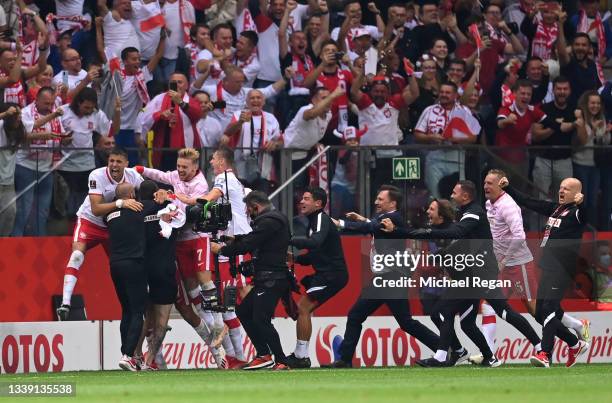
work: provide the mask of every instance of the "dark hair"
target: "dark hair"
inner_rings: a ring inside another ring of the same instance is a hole
[[[338,50],[339,48],[338,44],[335,40],[331,39],[327,39],[322,42],[320,49],[322,49],[327,46],[330,45],[334,45]]]
[[[574,34],[574,39],[573,37],[572,43],[574,43],[576,39],[580,38],[584,38],[587,39],[587,40],[590,45],[590,38],[588,34],[583,32],[579,32]]]
[[[270,206],[271,202],[268,197],[265,193],[260,191],[255,190],[250,192],[247,196],[245,196],[243,200],[247,206],[252,206],[256,204],[266,207]]]
[[[123,156],[126,160],[130,158],[129,157],[128,154],[126,150],[120,147],[114,147],[109,153],[108,155],[116,155]]]
[[[229,29],[232,34],[232,39],[234,36],[234,31],[232,25],[231,25],[228,23],[219,23],[221,24],[217,24],[212,30],[210,34],[213,40],[219,30],[222,29]]]
[[[529,59],[528,57],[527,64],[532,61],[538,61],[543,62],[543,59],[537,56],[531,56]]]
[[[487,175],[492,174],[497,175],[500,179],[507,176],[505,172],[506,171],[504,171],[500,169],[490,169],[487,173]]]
[[[255,31],[249,30],[248,30],[240,33],[240,36],[242,36],[248,39],[252,45],[253,46],[257,46],[258,42],[258,35]]]
[[[190,28],[190,36],[192,40],[195,40],[197,33],[200,28],[205,28],[210,30],[210,28],[207,24],[202,22],[198,22]]]
[[[137,48],[133,47],[125,47],[121,52],[120,56],[122,61],[125,61],[129,55],[130,53],[139,52],[139,51]]]
[[[89,87],[85,87],[80,91],[77,94],[72,100],[69,106],[72,111],[79,116],[78,109],[79,105],[86,101],[92,102],[97,106],[97,94],[94,89]]]
[[[453,59],[449,61],[448,66],[455,64],[462,65],[465,71],[466,69],[467,71],[467,64],[465,60],[461,59]]]
[[[223,146],[222,146],[215,150],[215,153],[217,153],[225,160],[228,165],[233,165],[234,161],[234,151],[227,147]]]
[[[562,75],[560,75],[554,79],[553,82],[553,87],[560,83],[563,84],[570,84],[570,80],[566,77]]]
[[[157,183],[152,180],[144,180],[139,186],[139,198],[142,200],[153,200],[154,196],[154,194],[159,188],[157,184]]]
[[[19,146],[26,144],[26,130],[20,117],[18,119],[18,114],[16,114],[11,116],[4,118],[4,130],[6,134],[8,146],[11,151],[15,152]],[[6,112],[9,108],[14,107],[18,109],[21,109],[19,105],[15,103],[8,102],[6,103],[0,103],[0,113]]]
[[[210,94],[208,92],[201,90],[197,90],[192,93],[192,97],[194,97],[194,98],[198,95],[204,94],[204,95],[208,96],[209,100],[211,98]]]
[[[317,87],[316,87],[311,90],[310,99],[311,100],[316,97],[319,93],[323,91],[327,91],[331,92],[328,88],[321,86]]]
[[[468,194],[470,200],[474,200],[476,197],[476,186],[473,181],[467,180],[461,180],[456,184],[460,185],[462,191]]]
[[[443,81],[440,85],[440,87],[445,85],[447,86],[451,86],[454,90],[456,94],[458,91],[458,86],[453,82],[449,80],[445,80],[447,81]]]
[[[47,92],[51,94],[53,96],[55,96],[56,91],[51,87],[49,86],[40,87],[37,93],[36,98]]]
[[[399,210],[402,204],[403,200],[403,195],[398,187],[391,185],[383,185],[378,189],[378,193],[382,192],[383,191],[387,191],[390,200],[395,202],[396,204],[396,208]]]
[[[433,199],[431,203],[436,202],[438,206],[438,215],[443,219],[445,223],[452,222],[455,220],[455,211],[450,201],[446,199]]]
[[[361,5],[359,0],[345,0],[343,6],[345,8],[350,5],[354,3],[357,3]]]
[[[327,203],[327,193],[322,188],[318,187],[308,187],[305,192],[310,193],[314,201],[321,201],[321,208],[325,207]]]
[[[533,85],[532,84],[529,80],[524,79],[520,79],[516,81],[512,88],[512,91],[517,91],[519,88],[524,87],[522,88],[528,87],[532,89],[533,89]]]

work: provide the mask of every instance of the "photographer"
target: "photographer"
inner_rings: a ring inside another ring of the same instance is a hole
[[[271,202],[263,192],[253,191],[244,200],[248,213],[254,221],[252,222],[253,231],[246,235],[236,237],[234,241],[225,246],[211,242],[211,251],[216,254],[228,256],[251,253],[253,257],[252,263],[242,266],[252,266],[253,273],[248,273],[243,269],[242,274],[253,276],[254,287],[247,295],[237,309],[238,316],[256,349],[256,357],[243,369],[252,370],[269,367],[276,370],[288,369],[278,334],[271,322],[275,308],[282,296],[290,291],[289,273],[286,263],[287,250],[289,245],[290,235],[288,219],[282,214],[273,210]]]

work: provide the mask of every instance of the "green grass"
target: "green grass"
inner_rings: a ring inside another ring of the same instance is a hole
[[[50,401],[125,402],[129,401],[158,402],[192,401],[197,402],[282,402],[286,403],[363,402],[509,402],[516,403],[539,402],[612,402],[612,364],[598,365],[577,365],[570,369],[560,366],[544,369],[521,365],[508,365],[493,369],[464,366],[440,369],[424,369],[415,367],[339,370],[297,370],[282,372],[261,371],[255,372],[207,370],[190,370],[132,373],[117,371],[52,373],[20,375],[1,375],[0,382],[25,382],[48,383],[69,382],[76,383],[76,397],[54,398]],[[35,401],[40,402],[47,399],[33,398],[20,398],[17,402]]]

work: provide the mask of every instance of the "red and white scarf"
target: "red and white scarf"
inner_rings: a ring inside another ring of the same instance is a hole
[[[150,100],[147,90],[146,82],[144,78],[144,74],[140,67],[134,75],[133,87],[132,88],[136,90],[143,104],[147,104]],[[127,73],[124,67],[119,70],[124,83],[126,81]]]
[[[508,85],[504,84],[502,84],[501,89],[501,95],[502,101],[501,106],[504,107],[509,107],[514,103],[515,97],[511,89]]]
[[[59,20],[71,22],[70,26],[63,31],[72,29],[76,31],[84,28],[90,21],[81,15],[59,16],[49,13],[45,19],[46,24],[49,35],[49,41],[51,45],[56,44],[60,33],[55,25],[55,21],[59,21]]]
[[[187,7],[187,0],[179,0],[179,17],[182,28],[183,29],[184,41],[185,44],[189,43],[190,39],[190,31],[191,27],[194,23],[194,18],[195,18]]]
[[[313,62],[309,55],[305,55],[304,59],[292,53],[292,67],[295,72],[290,82],[290,86],[289,95],[308,95],[309,91],[304,85],[305,78],[313,71],[315,67]]]
[[[8,103],[6,102],[16,103],[22,108],[26,106],[26,100],[24,88],[21,79],[15,83],[4,88],[3,102]],[[4,71],[0,71],[0,78],[9,76]]]
[[[531,57],[539,57],[543,60],[547,60],[552,58],[552,56],[554,45],[558,37],[558,23],[548,26],[544,24],[541,17],[539,18],[536,16],[537,21],[536,32],[532,41]]]
[[[34,66],[38,63],[40,52],[38,48],[38,40],[34,40],[29,43],[23,47],[22,60],[22,68],[26,68]]]
[[[233,57],[232,58],[232,64],[233,64],[242,69],[251,64],[254,59],[257,55],[257,48],[254,48],[251,54],[247,60],[246,61],[242,61],[238,59],[235,53]]]
[[[605,82],[603,71],[600,60],[605,57],[606,48],[607,46],[603,22],[600,14],[598,11],[593,21],[589,26],[587,16],[584,10],[582,8],[579,13],[579,19],[577,28],[577,32],[589,34],[592,30],[596,30],[597,37],[598,41],[597,45],[598,53],[596,60],[595,59],[598,75],[601,83]]]
[[[60,150],[61,139],[56,139],[52,140],[33,140],[32,145],[47,145],[47,147],[54,149],[52,156],[52,162],[54,167],[58,164],[62,157],[62,154]],[[31,133],[41,133],[50,131],[50,132],[58,135],[62,133],[62,128],[60,118],[55,118],[40,127],[33,129]],[[44,152],[39,150],[31,150],[27,158],[33,160],[46,158]],[[35,102],[32,105],[32,115],[35,122],[45,117],[38,112]],[[50,113],[54,112],[57,109],[54,107]]]

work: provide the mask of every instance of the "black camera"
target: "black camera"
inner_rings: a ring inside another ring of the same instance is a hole
[[[255,259],[250,259],[252,260],[247,260],[240,263],[237,267],[237,272],[241,273],[242,275],[246,277],[250,277],[254,275],[255,271]]]
[[[219,203],[202,199],[198,199],[196,205],[187,207],[186,214],[186,221],[194,225],[194,231],[198,232],[217,233],[215,232],[226,230],[232,218],[231,204],[227,203]]]
[[[334,57],[337,62],[340,62],[346,53],[339,51],[334,53]]]
[[[519,27],[517,23],[515,22],[511,22],[507,23],[507,25],[510,30],[512,34],[517,35],[519,32]]]
[[[227,107],[227,105],[226,101],[220,100],[222,101],[215,101],[211,102],[213,109],[223,109]]]

